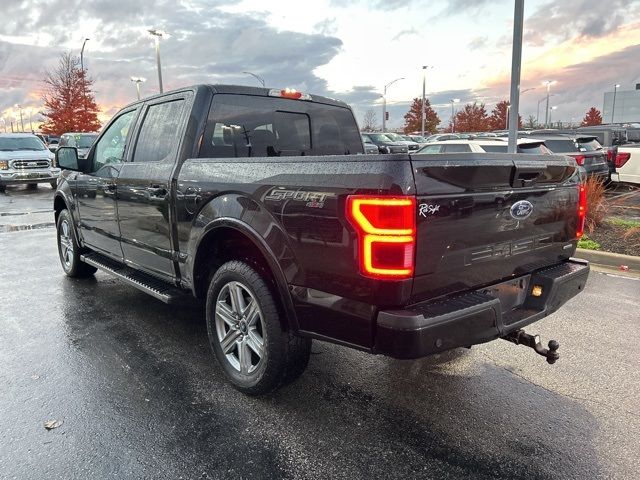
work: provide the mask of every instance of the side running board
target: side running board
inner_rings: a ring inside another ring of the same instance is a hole
[[[117,277],[132,286],[168,304],[174,304],[184,302],[190,294],[164,281],[118,262],[98,253],[93,252],[89,254],[81,255],[81,260],[87,264]]]

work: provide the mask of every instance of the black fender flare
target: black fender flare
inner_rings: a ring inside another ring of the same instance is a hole
[[[191,278],[195,280],[194,275],[196,264],[196,260],[202,241],[216,230],[224,228],[229,228],[237,231],[242,234],[252,242],[258,249],[266,261],[275,281],[276,286],[286,318],[287,326],[293,331],[299,331],[299,326],[295,310],[288,283],[285,275],[275,254],[263,237],[251,226],[245,222],[236,218],[230,217],[218,217],[205,225],[202,229],[195,244],[193,260],[189,266]]]

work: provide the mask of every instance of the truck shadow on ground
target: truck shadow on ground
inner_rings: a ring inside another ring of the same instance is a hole
[[[117,402],[132,405],[120,428],[134,435],[137,428],[148,432],[161,417],[162,433],[153,449],[189,462],[178,462],[180,475],[206,471],[212,477],[233,472],[233,476],[259,478],[541,478],[597,478],[602,477],[594,445],[598,422],[579,402],[523,380],[472,351],[462,349],[415,361],[400,361],[315,342],[309,368],[298,381],[263,399],[247,397],[229,387],[208,348],[203,306],[188,308],[169,307],[102,274],[97,280],[80,281],[64,279],[62,312],[70,344],[88,363],[85,393],[105,409]],[[94,376],[109,376],[115,387],[109,391],[97,391],[90,385]],[[139,395],[155,404],[155,411],[135,411]]]

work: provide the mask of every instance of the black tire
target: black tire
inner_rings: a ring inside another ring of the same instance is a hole
[[[86,278],[92,276],[98,269],[85,263],[80,260],[80,256],[83,252],[78,244],[75,229],[69,212],[66,209],[61,211],[58,217],[56,228],[57,228],[57,243],[59,256],[63,270],[67,276],[75,278]]]
[[[249,395],[264,395],[294,380],[303,373],[308,363],[311,349],[311,340],[296,336],[283,329],[276,301],[265,280],[253,267],[242,261],[231,261],[224,264],[215,272],[208,289],[206,318],[209,343],[226,377],[237,390]],[[258,306],[257,321],[251,322],[253,303]],[[241,300],[230,301],[232,294],[240,290]],[[226,354],[223,350],[222,340],[228,339]],[[253,339],[257,335],[262,339],[262,343]],[[252,344],[261,347],[254,351]],[[241,355],[241,348],[248,353]],[[248,359],[248,367],[242,361]],[[262,356],[258,355],[258,350],[262,350]],[[242,306],[236,310],[238,302]]]
[[[51,181],[50,184],[51,188],[55,190],[56,188],[57,190],[57,180],[53,181]]]
[[[36,190],[38,188],[38,184],[36,183],[31,183],[27,184],[27,189],[30,190]]]
[[[0,193],[5,193],[6,191],[6,186],[4,185],[0,185]]]

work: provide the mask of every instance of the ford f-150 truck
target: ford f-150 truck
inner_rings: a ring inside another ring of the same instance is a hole
[[[30,186],[36,187],[38,183],[48,183],[55,189],[60,171],[53,163],[54,156],[36,135],[23,133],[0,133],[0,192],[4,192],[8,185],[26,184]]]
[[[550,314],[585,287],[589,264],[572,258],[583,229],[586,206],[581,170],[571,157],[474,153],[452,155],[364,154],[362,141],[351,109],[340,101],[290,90],[213,85],[200,85],[141,100],[122,109],[105,127],[85,158],[79,158],[74,147],[60,147],[55,155],[63,170],[54,201],[58,250],[63,270],[71,277],[86,277],[101,269],[167,303],[205,299],[209,342],[228,380],[247,394],[264,394],[296,378],[306,368],[312,339],[329,341],[368,352],[409,359],[501,338],[533,348],[552,364],[558,357],[558,343],[552,340],[547,348],[521,328]]]

